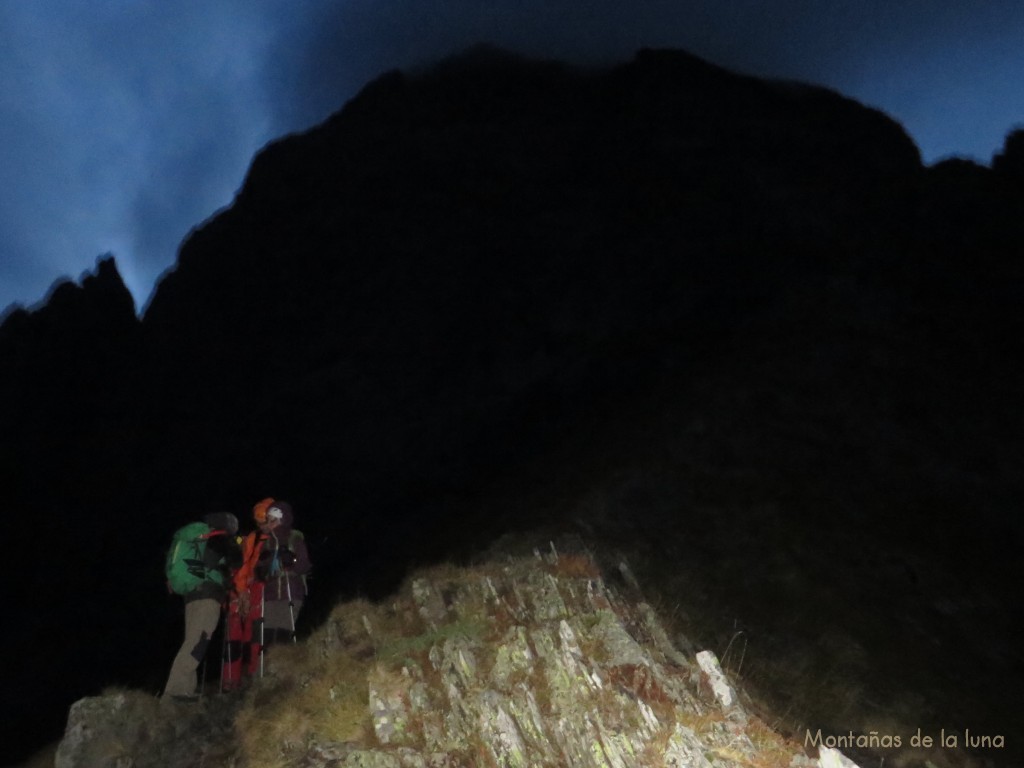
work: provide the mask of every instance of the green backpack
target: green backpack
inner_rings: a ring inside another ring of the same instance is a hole
[[[223,571],[218,568],[208,568],[204,561],[208,540],[214,535],[221,535],[225,532],[214,530],[204,522],[195,522],[184,526],[176,531],[166,557],[165,572],[169,589],[176,594],[185,595],[193,591],[207,581],[223,586],[225,578]]]

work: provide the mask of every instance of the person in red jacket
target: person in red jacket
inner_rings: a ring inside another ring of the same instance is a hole
[[[253,518],[258,528],[242,541],[242,564],[234,574],[234,590],[236,597],[231,601],[228,616],[228,639],[222,674],[222,688],[232,690],[241,684],[243,675],[253,676],[261,672],[265,647],[274,643],[295,640],[295,624],[307,593],[306,577],[312,567],[303,534],[292,527],[294,513],[287,502],[266,498],[253,507]]]

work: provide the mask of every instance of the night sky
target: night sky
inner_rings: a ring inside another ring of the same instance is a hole
[[[640,47],[679,47],[737,71],[821,83],[888,113],[906,127],[928,163],[956,154],[988,164],[1011,128],[1024,122],[1024,4],[1016,0],[969,2],[941,0],[665,0],[640,2],[555,0],[115,0],[0,0],[0,310],[15,302],[31,307],[62,275],[77,279],[102,254],[112,252],[141,311],[159,275],[173,264],[178,246],[189,230],[231,201],[255,152],[270,139],[312,126],[339,108],[369,80],[386,69],[417,67],[482,41],[527,54],[595,64],[626,60]]]

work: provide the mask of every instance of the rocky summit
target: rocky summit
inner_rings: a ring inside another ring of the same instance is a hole
[[[270,672],[241,696],[209,694],[200,704],[161,705],[138,692],[120,691],[75,703],[55,759],[57,768],[182,768],[193,765],[300,766],[307,768],[452,768],[463,766],[610,768],[646,767],[707,768],[837,768],[855,765],[833,747],[810,748],[784,739],[749,711],[713,653],[683,651],[692,647],[687,637],[674,637],[655,610],[619,576],[620,587],[611,587],[586,553],[560,554],[553,547],[546,553],[459,569],[436,569],[415,574],[399,594],[379,604],[340,604],[325,623],[298,648],[274,648],[268,659]]]

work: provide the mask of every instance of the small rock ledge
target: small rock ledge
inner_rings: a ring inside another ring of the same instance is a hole
[[[676,649],[653,609],[641,600],[627,600],[606,583],[591,559],[584,555],[558,555],[553,548],[550,554],[463,569],[441,568],[417,575],[389,605],[347,604],[337,608],[325,625],[289,656],[278,653],[272,676],[250,689],[232,724],[193,743],[192,756],[205,764],[301,766],[305,768],[453,768],[457,766],[619,768],[655,766],[669,768],[828,766],[848,764],[841,755],[824,752],[813,761],[746,711],[712,652],[703,651],[690,660]],[[342,681],[325,680],[325,664],[341,655],[355,659],[363,680],[361,726],[344,739],[330,738],[323,722],[308,719],[259,753],[238,743],[215,764],[209,746],[236,737],[275,690],[303,697],[302,706],[331,713]],[[57,768],[85,768],[80,756],[98,754],[96,740],[115,738],[112,729],[123,709],[114,695],[75,704],[58,755]],[[140,768],[151,760],[124,743],[138,738],[140,728],[123,723],[116,737],[123,747],[105,765]],[[202,706],[211,711],[221,705],[215,697]]]

